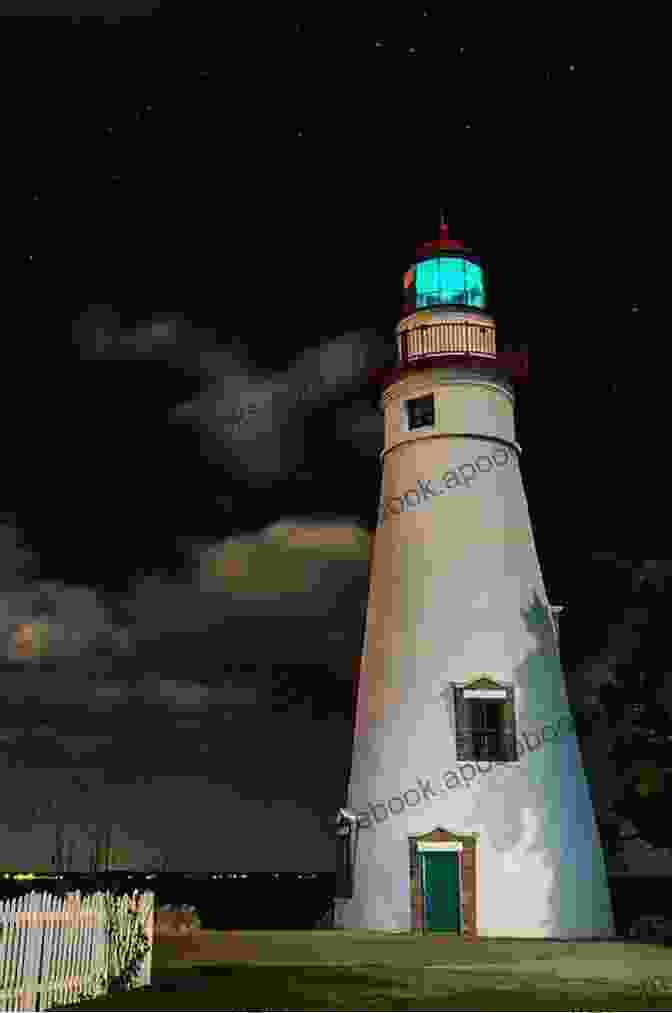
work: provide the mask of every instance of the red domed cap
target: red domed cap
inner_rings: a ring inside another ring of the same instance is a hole
[[[467,251],[462,241],[448,237],[448,225],[442,224],[440,228],[440,235],[438,239],[433,240],[420,244],[416,248],[416,256],[420,258],[424,257],[442,252],[455,251]]]
[[[419,259],[439,253],[451,251],[467,251],[462,241],[448,238],[448,225],[442,213],[439,238],[421,244],[416,247],[416,257]]]

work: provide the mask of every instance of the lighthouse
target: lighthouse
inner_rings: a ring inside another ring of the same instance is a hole
[[[521,470],[524,457],[514,426],[515,389],[527,379],[526,354],[497,350],[495,319],[488,310],[484,271],[478,254],[450,236],[442,216],[439,239],[418,246],[414,262],[403,276],[404,309],[396,329],[397,364],[374,375],[384,416],[381,493],[370,567],[369,597],[361,667],[356,694],[356,716],[349,796],[338,821],[349,885],[336,904],[336,923],[344,928],[457,933],[468,939],[495,937],[578,939],[609,938],[614,930],[605,863],[560,662],[556,615],[560,608],[549,604],[537,555]]]

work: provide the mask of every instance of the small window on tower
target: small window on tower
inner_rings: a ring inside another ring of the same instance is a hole
[[[409,431],[425,427],[433,427],[435,423],[434,394],[425,396],[407,401],[406,406],[408,425]]]
[[[462,761],[489,760],[500,762],[512,762],[517,760],[516,726],[513,691],[512,686],[502,690],[503,699],[493,699],[487,692],[480,695],[477,689],[468,691],[479,695],[465,697],[465,687],[454,686],[455,727],[457,759]]]

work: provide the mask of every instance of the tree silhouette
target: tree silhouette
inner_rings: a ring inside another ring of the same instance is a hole
[[[610,682],[602,685],[589,705],[587,697],[577,700],[577,730],[580,737],[590,738],[599,719],[600,748],[608,759],[610,782],[601,789],[610,795],[599,818],[601,835],[608,853],[620,854],[626,840],[638,840],[653,848],[669,848],[672,844],[669,815],[672,804],[672,680],[667,672],[667,602],[664,577],[669,565],[664,562],[657,567],[649,559],[642,566],[623,571],[627,581],[620,580],[615,570],[605,593],[613,595],[613,610],[621,621],[613,624],[622,644],[628,646],[622,660],[612,659],[608,664]],[[636,829],[624,834],[622,826],[629,821]]]

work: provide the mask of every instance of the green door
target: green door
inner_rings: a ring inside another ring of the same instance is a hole
[[[459,852],[455,851],[427,851],[422,854],[424,894],[425,902],[425,930],[432,932],[461,932]]]

